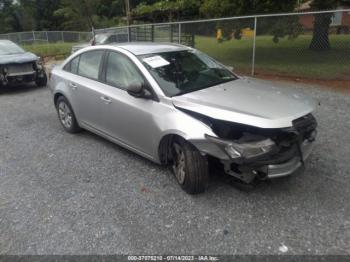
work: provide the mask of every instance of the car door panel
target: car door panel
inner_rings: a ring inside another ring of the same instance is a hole
[[[111,52],[106,56],[105,71],[106,75],[105,80],[104,96],[109,98],[112,101],[104,107],[103,113],[105,121],[105,128],[109,135],[138,150],[149,155],[153,153],[153,149],[155,141],[155,134],[157,134],[158,129],[153,118],[153,113],[159,105],[159,103],[151,99],[136,98],[128,94],[126,90],[128,84],[135,80],[144,81],[143,75],[138,70],[135,64],[126,56],[116,52]],[[109,60],[111,56],[115,60]]]
[[[72,97],[72,101],[74,105],[74,109],[79,122],[97,129],[103,129],[103,121],[100,116],[102,112],[101,97],[100,88],[101,90],[101,84],[99,81],[103,60],[104,50],[97,50],[84,53],[80,55],[79,64],[77,68],[73,70],[71,67],[72,75],[66,83],[71,91]]]
[[[76,75],[76,80],[77,87],[76,91],[72,91],[77,95],[74,95],[75,99],[74,100],[77,105],[76,109],[79,122],[88,125],[97,129],[103,129],[103,121],[101,118],[102,110],[104,109],[102,104],[101,97],[101,83],[96,81],[77,76]]]
[[[153,146],[156,141],[156,136],[159,132],[152,113],[156,111],[159,104],[158,102],[148,99],[136,98],[131,96],[125,91],[105,84],[103,96],[111,100],[108,104],[104,103],[102,112],[104,121],[105,121],[104,128],[105,132],[112,137],[132,147],[137,150],[149,155],[153,154]]]

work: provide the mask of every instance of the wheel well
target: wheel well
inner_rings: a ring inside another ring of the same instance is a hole
[[[54,96],[54,105],[56,106],[58,98],[61,96],[63,96],[63,97],[65,96],[60,93],[56,93]]]
[[[185,140],[184,138],[178,135],[174,134],[170,134],[165,136],[161,139],[158,150],[159,157],[161,164],[165,165],[169,164],[172,159],[171,144],[172,146],[173,141],[180,140]]]

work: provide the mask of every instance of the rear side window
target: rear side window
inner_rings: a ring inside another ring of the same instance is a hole
[[[78,68],[79,64],[80,56],[79,56],[75,58],[70,62],[70,72],[74,74],[77,74],[78,72]]]
[[[143,77],[134,64],[131,60],[124,55],[114,52],[110,52],[108,56],[106,72],[106,80],[107,84],[117,87],[121,89],[127,89],[128,85],[134,81],[137,81],[143,83],[144,81]]]
[[[78,68],[79,64],[80,56],[79,56],[75,58],[69,62],[69,63],[65,65],[64,70],[71,73],[76,74],[78,73]]]
[[[81,54],[78,69],[78,75],[83,76],[91,79],[98,80],[100,67],[104,51],[102,50],[99,50],[95,51],[91,51]]]

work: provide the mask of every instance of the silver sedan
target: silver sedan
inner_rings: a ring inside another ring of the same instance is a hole
[[[208,163],[216,165],[243,183],[251,183],[255,181],[290,175],[302,166],[311,152],[316,136],[317,123],[312,114],[315,108],[315,101],[292,90],[282,89],[250,79],[239,77],[226,67],[208,56],[195,49],[175,44],[137,43],[122,44],[89,47],[76,52],[63,63],[52,70],[49,85],[53,93],[54,103],[58,112],[59,119],[66,131],[73,133],[86,129],[101,136],[157,163],[172,166],[177,181],[186,192],[192,194],[201,193],[207,188],[209,179]]]

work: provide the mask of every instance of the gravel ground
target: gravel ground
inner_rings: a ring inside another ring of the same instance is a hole
[[[321,104],[316,113],[320,125],[318,143],[303,172],[299,172],[291,177],[262,183],[248,191],[240,190],[229,183],[226,176],[216,175],[212,177],[209,190],[204,194],[197,196],[188,195],[182,191],[168,169],[157,165],[88,132],[72,135],[65,133],[57,120],[49,90],[45,88],[24,87],[3,91],[0,98],[0,254],[150,254],[281,254],[350,254],[350,146],[350,96],[308,86],[304,91],[319,100]]]

